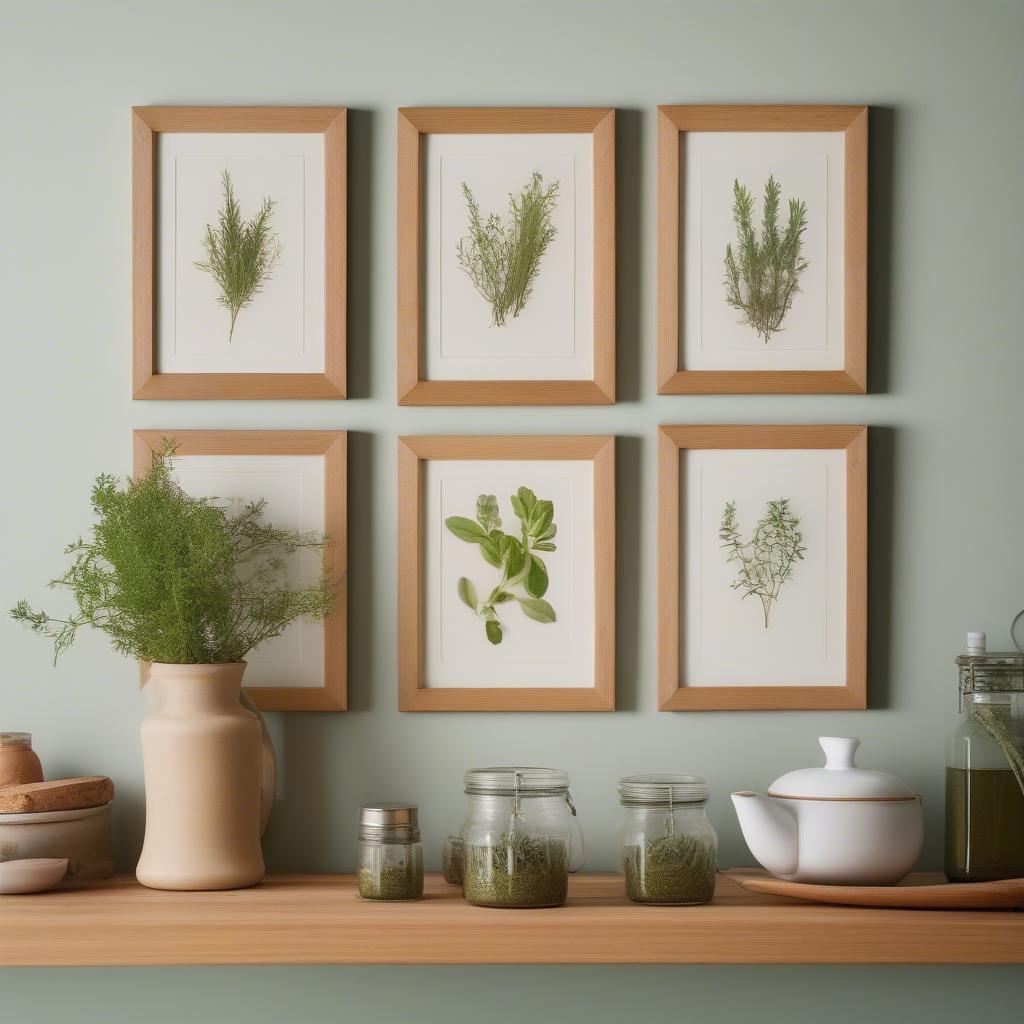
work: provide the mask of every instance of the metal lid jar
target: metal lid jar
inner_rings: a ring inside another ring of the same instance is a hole
[[[708,788],[704,779],[693,775],[646,774],[626,777],[620,780],[619,793],[624,816],[620,827],[622,864],[628,898],[636,903],[682,905],[708,903],[714,895],[717,853],[717,836],[706,815]]]
[[[1019,649],[1012,652],[987,652],[984,634],[968,634],[967,653],[957,657],[959,707],[963,716],[947,742],[945,801],[945,872],[950,881],[985,881],[1018,877],[1024,874],[1024,656],[1023,647],[1024,611],[1011,625],[1011,635]]]
[[[548,768],[498,767],[467,771],[463,784],[470,804],[463,834],[463,893],[468,902],[487,907],[549,907],[561,905],[566,900],[569,872],[578,870],[585,860],[585,845],[569,790],[569,778],[565,772]]]
[[[423,891],[423,864],[417,805],[402,803],[382,803],[360,807],[357,860],[358,893],[363,899],[391,901],[413,900],[421,898]]]

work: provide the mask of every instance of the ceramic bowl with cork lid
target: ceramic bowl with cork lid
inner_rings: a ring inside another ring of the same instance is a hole
[[[112,781],[104,776],[53,782],[42,782],[0,788],[0,862],[42,858],[67,858],[67,876],[76,880],[90,880],[110,877],[114,870],[110,805],[114,792]]]

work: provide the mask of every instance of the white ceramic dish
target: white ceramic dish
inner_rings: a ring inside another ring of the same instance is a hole
[[[79,881],[111,877],[114,869],[112,850],[111,813],[109,804],[98,807],[69,810],[0,814],[0,858],[8,862],[37,858],[66,858],[70,860],[69,873]]]
[[[50,889],[59,883],[66,875],[69,863],[67,858],[33,858],[29,859],[0,862],[0,894],[8,895],[37,893]]]
[[[820,737],[819,741],[826,755],[826,766],[787,773],[773,783],[767,794],[736,792],[732,798],[743,834],[752,854],[765,869],[782,880],[819,884],[872,886],[896,884],[913,868],[923,844],[923,820],[920,797],[901,780],[886,773],[857,767],[854,758],[859,739],[847,737]]]

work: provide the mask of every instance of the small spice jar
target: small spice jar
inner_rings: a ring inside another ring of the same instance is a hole
[[[442,849],[442,867],[444,880],[450,884],[462,886],[463,882],[465,850],[464,852],[464,839],[458,835],[449,835],[444,841]]]
[[[472,770],[465,774],[465,791],[469,799],[469,811],[463,836],[463,889],[465,898],[472,904],[490,907],[550,907],[562,905],[567,897],[568,874],[581,868],[585,855],[583,837],[569,792],[568,774],[553,769],[504,767]]]
[[[26,732],[0,732],[0,786],[10,786],[42,782],[44,777],[41,763],[31,744],[31,734]]]
[[[717,836],[706,815],[708,788],[704,779],[691,775],[648,774],[622,778],[619,788],[623,817],[621,828],[622,860],[628,898],[637,903],[669,905],[691,905],[708,903],[714,895],[717,853]]]
[[[358,839],[357,870],[358,892],[363,899],[390,901],[416,900],[423,896],[423,863],[417,806],[403,803],[363,805],[360,809]]]

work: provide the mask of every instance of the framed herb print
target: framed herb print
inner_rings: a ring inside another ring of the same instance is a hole
[[[248,654],[245,687],[255,704],[263,710],[346,710],[347,701],[347,511],[347,436],[345,431],[325,430],[263,431],[211,430],[135,430],[133,468],[137,475],[148,470],[153,452],[161,450],[164,437],[175,441],[174,474],[186,492],[234,508],[262,498],[266,501],[264,521],[284,529],[325,535],[327,542],[322,550],[301,550],[289,556],[281,570],[297,586],[315,582],[323,571],[337,584],[334,610],[323,622],[295,621],[280,635],[256,647]]]
[[[133,109],[133,394],[136,399],[340,399],[346,396],[346,109],[338,107],[137,107]]]
[[[865,708],[866,700],[867,427],[843,426],[662,426],[659,438],[659,695],[661,710]]]
[[[864,393],[866,389],[867,106],[661,106],[658,115],[658,389],[661,394],[708,393]]]
[[[603,108],[404,108],[398,111],[398,400],[407,405],[520,405],[607,404],[615,401],[615,110]]]
[[[603,436],[422,436],[399,438],[399,708],[404,711],[455,711],[614,710],[614,502],[614,438]]]

